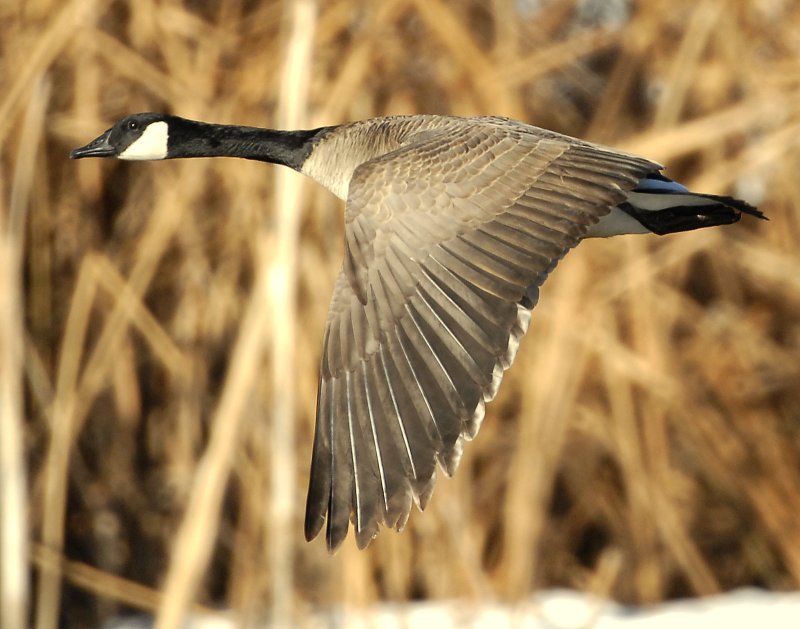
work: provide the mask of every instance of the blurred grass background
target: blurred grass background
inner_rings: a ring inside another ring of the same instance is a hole
[[[27,627],[26,596],[35,627],[94,627],[125,609],[158,613],[162,627],[175,626],[186,606],[231,607],[245,625],[267,616],[299,622],[317,606],[444,598],[518,600],[537,589],[564,585],[637,604],[717,592],[744,585],[786,590],[800,588],[800,153],[800,5],[790,0],[649,0],[645,2],[574,0],[322,0],[314,2],[163,0],[28,0],[0,4],[0,417],[2,627]],[[746,220],[736,226],[667,237],[627,237],[585,243],[567,257],[544,287],[527,339],[454,479],[440,480],[426,514],[413,513],[402,536],[385,530],[364,553],[349,540],[336,556],[302,540],[301,515],[308,471],[322,325],[342,252],[342,204],[328,193],[291,177],[281,184],[271,166],[230,159],[140,164],[66,159],[70,148],[86,143],[127,112],[158,110],[211,121],[264,126],[317,126],[391,113],[500,114],[646,155],[667,165],[669,175],[705,192],[742,196],[768,213],[769,224]]]

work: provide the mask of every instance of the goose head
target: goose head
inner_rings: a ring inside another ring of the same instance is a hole
[[[172,117],[165,114],[147,112],[131,115],[120,120],[102,134],[84,146],[75,149],[69,154],[73,160],[87,157],[114,157],[125,160],[154,160],[165,159],[170,156],[169,144],[170,128]]]

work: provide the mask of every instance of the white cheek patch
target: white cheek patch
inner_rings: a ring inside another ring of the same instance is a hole
[[[118,155],[119,159],[128,160],[157,160],[167,158],[168,142],[168,124],[164,121],[158,121],[152,123],[147,126],[139,138]]]

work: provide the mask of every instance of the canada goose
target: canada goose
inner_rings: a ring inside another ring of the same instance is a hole
[[[525,331],[541,285],[565,253],[585,237],[635,233],[663,234],[737,222],[743,212],[764,219],[762,212],[738,199],[692,192],[661,174],[660,164],[511,120],[495,117],[462,118],[431,115],[386,117],[305,131],[289,131],[210,124],[157,113],[141,113],[124,118],[92,142],[71,152],[71,158],[110,157],[133,160],[230,156],[281,164],[302,172],[345,200],[346,243],[343,267],[336,282],[324,332],[315,431],[305,522],[305,538],[314,539],[327,519],[327,544],[331,552],[342,543],[352,517],[359,547],[365,547],[377,533],[381,523],[402,530],[409,516],[412,500],[423,510],[432,493],[437,462],[449,476],[457,468],[464,440],[472,440]]]

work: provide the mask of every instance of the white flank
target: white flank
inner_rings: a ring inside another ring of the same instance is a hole
[[[625,234],[645,234],[651,232],[635,219],[623,211],[614,206],[609,214],[605,215],[595,224],[591,226],[583,238],[598,237],[607,237]]]
[[[154,160],[165,159],[167,155],[168,145],[168,124],[164,121],[157,121],[148,125],[139,138],[135,141],[119,155],[119,159],[128,160]]]

